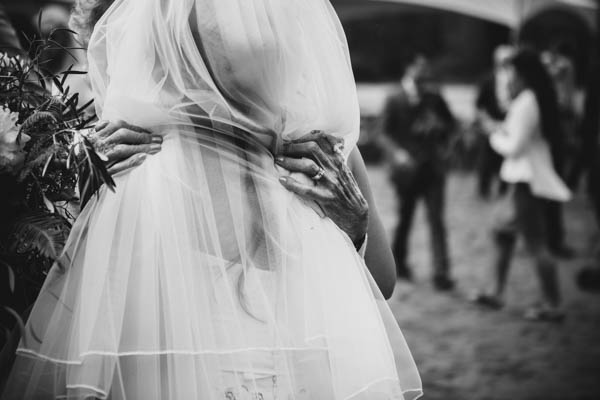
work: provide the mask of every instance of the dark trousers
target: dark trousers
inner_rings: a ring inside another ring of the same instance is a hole
[[[544,203],[546,218],[548,248],[552,251],[560,251],[565,245],[565,232],[563,214],[563,207],[561,202],[546,200]]]
[[[497,295],[501,296],[504,291],[510,265],[513,256],[516,240],[519,235],[523,237],[528,252],[534,260],[538,277],[544,298],[551,306],[558,306],[560,302],[560,292],[555,264],[548,251],[548,238],[547,209],[548,201],[535,196],[531,191],[529,185],[524,183],[514,184],[513,203],[513,217],[495,230],[495,239],[497,250],[497,256],[495,260],[495,270],[497,274]]]
[[[590,198],[594,212],[596,217],[596,221],[599,229],[600,229],[600,159],[597,157],[595,157],[590,168],[588,179],[588,189]],[[600,155],[600,149],[595,153]]]
[[[513,208],[513,216],[495,229],[497,239],[505,239],[513,245],[518,235],[522,235],[527,249],[532,253],[537,253],[549,247],[549,228],[548,211],[555,202],[540,198],[533,195],[528,184],[524,183],[516,183],[512,194]]]
[[[393,251],[399,275],[406,275],[409,237],[416,207],[418,200],[422,198],[425,203],[430,232],[434,266],[434,273],[436,277],[447,277],[449,270],[449,263],[444,215],[445,201],[445,176],[441,173],[436,173],[427,169],[418,172],[413,184],[400,188],[396,188],[400,199],[399,222],[393,243]]]
[[[543,247],[549,250],[560,249],[564,242],[564,232],[563,211],[562,202],[539,198],[532,194],[528,184],[522,183],[514,184],[513,201],[515,212],[512,220],[497,228],[497,232],[500,232],[505,235],[516,236],[517,232],[522,233],[526,244],[530,249],[538,250]]]

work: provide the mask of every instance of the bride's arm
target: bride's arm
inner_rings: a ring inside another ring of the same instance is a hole
[[[369,181],[365,164],[358,148],[355,148],[350,154],[348,161],[349,167],[355,178],[359,188],[366,199],[369,206],[368,233],[368,238],[365,256],[365,262],[386,300],[392,295],[396,280],[396,269],[390,245],[373,197]]]
[[[282,167],[292,172],[299,172],[315,179],[311,185],[288,176],[280,178],[283,186],[301,197],[316,201],[327,216],[350,237],[356,247],[360,247],[368,232],[365,262],[381,291],[387,299],[391,296],[396,281],[394,260],[383,227],[375,206],[368,179],[366,168],[358,149],[352,149],[347,164],[337,148],[344,143],[339,139],[321,132],[317,132],[284,145],[283,155],[277,158],[277,163]]]

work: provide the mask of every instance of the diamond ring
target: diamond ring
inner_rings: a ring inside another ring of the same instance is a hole
[[[320,180],[324,175],[325,174],[325,170],[323,168],[319,167],[319,169],[317,173],[311,178],[315,181],[316,181]]]

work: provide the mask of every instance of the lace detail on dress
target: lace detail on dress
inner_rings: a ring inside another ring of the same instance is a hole
[[[288,389],[280,387],[277,376],[271,376],[271,388],[265,386],[269,385],[268,379],[262,379],[254,381],[247,381],[238,387],[228,387],[225,391],[224,396],[224,400],[311,400],[312,397],[307,389],[303,388],[299,389],[295,395]],[[257,391],[252,391],[251,388],[256,385]]]
[[[246,386],[242,385],[239,389],[229,388],[226,390],[224,399],[229,400],[266,400],[262,392],[251,392]]]

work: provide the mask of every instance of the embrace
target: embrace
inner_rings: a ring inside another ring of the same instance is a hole
[[[345,36],[329,0],[78,0],[71,22],[88,46],[89,76],[99,119],[94,138],[105,146],[117,187],[115,193],[104,188],[85,205],[73,228],[60,263],[51,269],[29,318],[2,399],[9,399],[336,400],[414,400],[422,394],[421,383],[412,357],[385,299],[391,295],[395,278],[392,257],[372,200],[364,164],[356,146],[359,129],[359,109]]]

